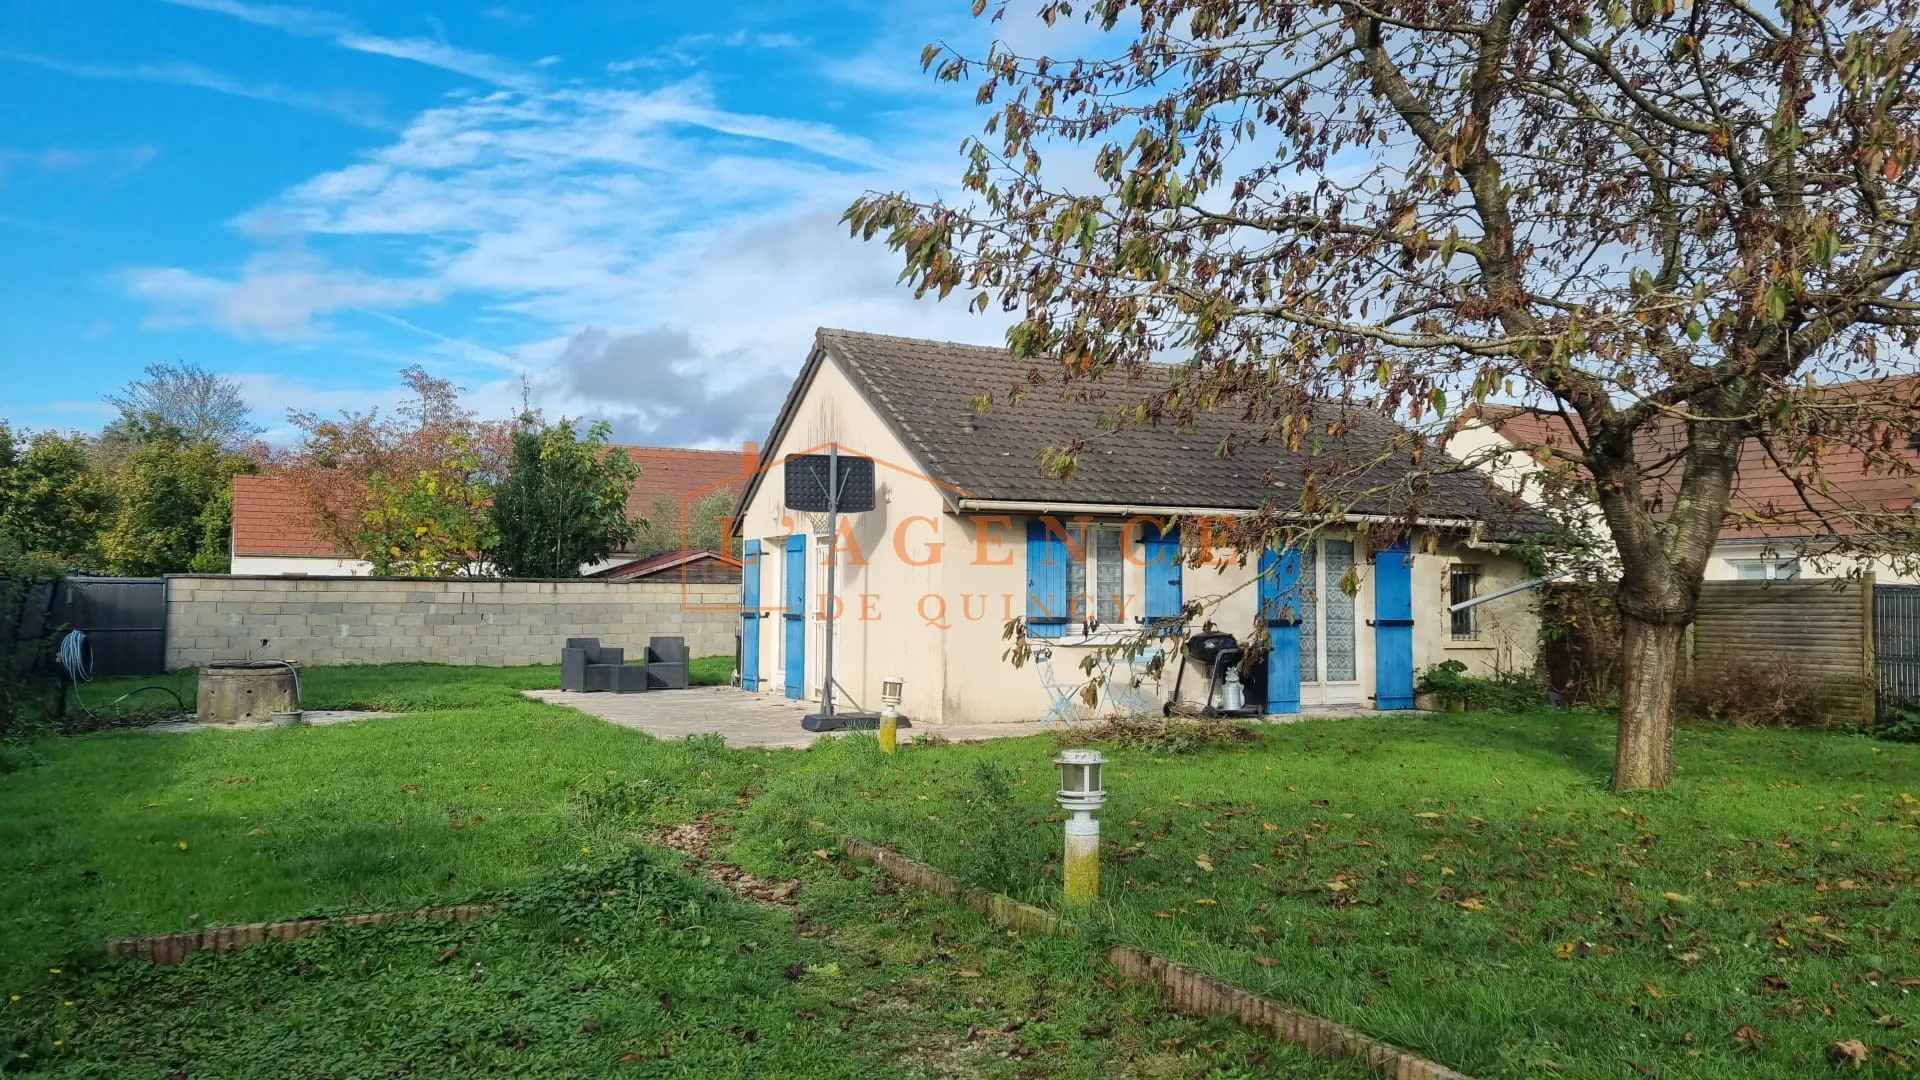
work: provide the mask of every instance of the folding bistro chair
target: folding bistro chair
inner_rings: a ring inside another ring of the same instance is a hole
[[[1144,689],[1144,683],[1150,679],[1150,662],[1164,652],[1158,648],[1149,648],[1141,651],[1138,655],[1127,658],[1125,672],[1122,676],[1117,670],[1110,671],[1106,688],[1107,699],[1117,713],[1128,719],[1138,719],[1155,715],[1159,711]]]
[[[1039,722],[1042,726],[1057,718],[1069,726],[1075,726],[1082,719],[1081,706],[1077,696],[1078,686],[1068,687],[1060,682],[1054,669],[1052,649],[1043,647],[1033,651],[1033,658],[1041,680],[1050,700],[1050,706]]]

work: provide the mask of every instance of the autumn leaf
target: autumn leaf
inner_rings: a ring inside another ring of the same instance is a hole
[[[1870,1060],[1870,1052],[1867,1046],[1858,1039],[1837,1040],[1828,1046],[1827,1053],[1829,1060],[1836,1064],[1850,1062],[1853,1068],[1858,1069]]]
[[[1459,907],[1469,910],[1476,911],[1484,910],[1485,906],[1484,902],[1480,899],[1476,897],[1469,897],[1465,899],[1457,902]]]
[[[1277,961],[1274,957],[1265,955],[1257,955],[1253,958],[1255,963],[1265,968],[1269,968],[1275,965]]]
[[[1195,857],[1193,861],[1201,870],[1208,872],[1212,872],[1215,868],[1210,856],[1206,853],[1202,853]]]
[[[1734,1039],[1755,1052],[1760,1051],[1764,1047],[1765,1037],[1751,1025],[1741,1025],[1734,1034]]]

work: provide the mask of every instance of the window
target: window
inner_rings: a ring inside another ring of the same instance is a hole
[[[1476,565],[1456,564],[1449,569],[1449,605],[1462,603],[1477,597],[1480,569]],[[1474,640],[1477,636],[1477,607],[1451,611],[1451,635],[1454,640]]]
[[[1357,680],[1355,626],[1356,598],[1345,590],[1346,578],[1356,559],[1354,542],[1346,539],[1322,539],[1300,550],[1299,590],[1294,604],[1299,622],[1300,678],[1304,685],[1324,681],[1332,683],[1351,682]]]
[[[1736,580],[1790,580],[1800,578],[1800,566],[1798,557],[1731,560]]]
[[[1067,553],[1067,589],[1072,620],[1085,621],[1090,618],[1100,624],[1117,624],[1123,621],[1125,608],[1124,573],[1125,561],[1122,554],[1122,530],[1113,526],[1091,526],[1077,521],[1066,525],[1072,543]],[[1073,548],[1080,548],[1083,559],[1073,559]],[[1094,589],[1089,593],[1089,575]],[[1089,544],[1088,531],[1093,534]]]

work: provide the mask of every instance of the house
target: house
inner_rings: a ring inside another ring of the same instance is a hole
[[[1224,458],[1214,452],[1229,432],[1245,436],[1234,415],[1201,413],[1190,427],[1132,427],[1101,433],[1100,415],[1151,386],[1080,388],[1065,397],[1005,350],[822,329],[766,441],[765,463],[748,484],[736,524],[743,560],[742,686],[813,702],[822,694],[825,635],[834,634],[836,698],[845,707],[875,710],[882,678],[901,675],[908,716],[951,723],[1037,720],[1054,701],[1045,681],[1077,686],[1082,659],[1147,627],[1177,624],[1186,605],[1201,605],[1199,618],[1245,641],[1272,638],[1258,704],[1273,712],[1369,707],[1411,708],[1415,672],[1450,658],[1478,673],[1534,666],[1539,626],[1529,597],[1515,594],[1450,614],[1450,603],[1523,582],[1529,572],[1499,539],[1545,524],[1472,473],[1436,474],[1416,526],[1396,537],[1392,523],[1405,521],[1407,462],[1404,450],[1348,477],[1353,511],[1301,551],[1232,552],[1208,542],[1219,520],[1248,515],[1268,501],[1298,506],[1303,473],[1342,457],[1374,456],[1401,431],[1378,412],[1327,407],[1348,430],[1300,451],[1249,441]],[[790,509],[784,502],[786,458],[829,448],[875,461],[875,508],[840,518],[837,607],[824,600],[828,517]],[[1089,436],[1074,477],[1063,483],[1039,467],[1044,449],[1078,436]],[[1021,618],[1047,661],[1016,669],[1005,658],[1009,622]],[[1184,698],[1200,698],[1198,669],[1185,673]],[[1151,694],[1165,698],[1175,669],[1171,665]],[[982,412],[974,404],[981,394],[1000,402]],[[1004,398],[1016,386],[1026,391],[1017,406]]]
[[[258,575],[364,576],[371,573],[371,567],[323,536],[288,481],[274,475],[237,475],[234,479],[230,573]],[[641,473],[629,494],[627,508],[630,518],[658,518],[657,504],[666,499],[676,513],[690,511],[702,497],[721,490],[737,495],[743,479],[759,461],[758,444],[749,441],[738,451],[635,446],[618,446],[641,466]],[[630,553],[581,570],[592,575],[634,562]]]
[[[1842,578],[1870,570],[1881,584],[1920,584],[1920,577],[1898,560],[1837,550],[1844,538],[1865,538],[1868,527],[1850,519],[1850,512],[1911,514],[1916,506],[1917,475],[1869,466],[1858,452],[1840,446],[1828,452],[1819,471],[1797,463],[1782,464],[1757,439],[1746,442],[1733,483],[1728,515],[1704,571],[1705,580],[1761,580]],[[1482,463],[1496,484],[1527,499],[1539,497],[1539,480],[1547,468],[1570,467],[1553,456],[1576,448],[1581,430],[1576,416],[1551,410],[1513,406],[1486,406],[1477,411],[1476,422],[1450,440],[1446,449],[1457,458]],[[1671,501],[1684,464],[1675,451],[1684,446],[1684,431],[1677,421],[1646,433],[1635,445],[1652,497]],[[1878,381],[1833,384],[1821,392],[1829,401],[1885,386]],[[1903,449],[1911,464],[1920,468],[1920,436],[1906,436]],[[1590,512],[1597,534],[1604,536],[1597,506]]]
[[[623,581],[655,580],[682,581],[692,583],[737,583],[741,581],[741,563],[737,557],[714,549],[687,549],[662,552],[609,566],[586,576]]]

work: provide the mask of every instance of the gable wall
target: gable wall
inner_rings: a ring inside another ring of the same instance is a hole
[[[743,513],[742,537],[762,539],[767,553],[761,565],[763,606],[775,607],[782,602],[785,536],[797,530],[808,535],[807,698],[813,700],[821,671],[821,598],[825,592],[824,564],[811,516],[784,507],[784,468],[777,461],[791,454],[820,450],[829,442],[876,459],[876,510],[843,516],[843,538],[850,536],[861,557],[844,551],[837,590],[842,601],[836,663],[839,686],[854,700],[838,704],[877,712],[881,678],[898,674],[906,680],[903,710],[910,716],[938,716],[947,675],[947,655],[933,630],[914,616],[918,598],[941,592],[943,567],[939,557],[923,567],[909,564],[927,558],[927,543],[948,540],[949,521],[939,487],[919,474],[917,462],[830,358],[822,361],[778,444],[767,448],[765,460],[771,462]],[[777,610],[761,621],[762,691],[781,694],[782,616]]]

